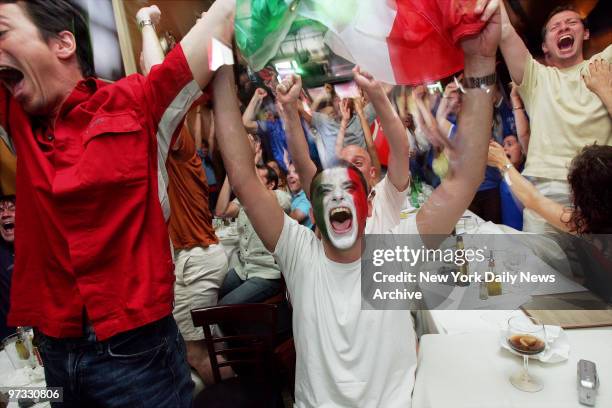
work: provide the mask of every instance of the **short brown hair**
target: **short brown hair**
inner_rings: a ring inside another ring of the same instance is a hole
[[[547,31],[546,27],[548,23],[555,15],[565,11],[572,11],[578,14],[580,14],[574,5],[570,3],[566,3],[555,7],[548,15],[543,25],[541,32],[542,41],[544,42]],[[586,30],[588,27],[586,18],[581,18],[581,22]]]

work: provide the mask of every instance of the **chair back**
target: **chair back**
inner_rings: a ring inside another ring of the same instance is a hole
[[[274,363],[273,354],[275,343],[277,320],[277,306],[272,304],[235,304],[233,305],[221,305],[191,310],[191,314],[194,325],[203,329],[212,369],[213,376],[215,383],[221,382],[220,367],[229,366],[235,369],[239,366],[243,366],[247,369],[253,369],[252,373],[255,380],[262,380],[268,377]],[[231,326],[252,326],[258,328],[252,333],[225,335],[218,337],[213,337],[210,325]],[[223,361],[219,361],[219,356],[223,356]]]

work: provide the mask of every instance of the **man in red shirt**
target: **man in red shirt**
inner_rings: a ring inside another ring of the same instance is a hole
[[[0,0],[0,80],[10,95],[8,132],[13,138],[18,158],[17,187],[20,203],[16,213],[15,267],[8,324],[34,326],[38,332],[47,385],[51,387],[63,387],[66,406],[191,406],[191,384],[183,342],[171,314],[174,276],[166,223],[169,213],[165,162],[177,127],[181,123],[187,109],[200,95],[213,74],[208,68],[207,46],[213,37],[229,44],[234,1],[217,1],[159,66],[154,67],[146,78],[136,73],[109,85],[94,78],[87,26],[80,12],[66,0],[32,0],[28,1]],[[152,24],[151,20],[140,20],[140,27]]]

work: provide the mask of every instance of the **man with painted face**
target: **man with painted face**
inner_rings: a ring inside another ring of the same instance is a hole
[[[570,205],[570,192],[567,176],[570,161],[582,147],[591,144],[612,145],[612,90],[609,80],[601,80],[603,71],[609,71],[609,65],[612,60],[612,45],[585,61],[583,54],[583,45],[591,35],[577,10],[570,5],[563,5],[552,10],[542,30],[542,47],[548,66],[538,63],[530,54],[524,43],[511,24],[502,1],[502,39],[500,47],[513,81],[518,87],[518,91],[530,120],[531,135],[523,174],[529,177],[538,190],[548,198],[565,205]],[[524,231],[554,233],[554,229],[532,211],[526,210],[524,214]]]
[[[213,83],[215,122],[228,124],[218,129],[218,141],[229,179],[255,230],[266,247],[273,252],[284,276],[293,304],[293,330],[297,355],[295,385],[295,407],[341,406],[346,407],[410,407],[416,362],[416,337],[410,312],[398,310],[361,310],[361,256],[366,220],[372,209],[368,196],[369,187],[362,172],[349,164],[326,169],[314,177],[310,183],[314,209],[313,216],[322,233],[321,241],[310,230],[284,214],[277,202],[258,181],[254,168],[242,165],[254,159],[244,128],[241,123],[232,69],[224,66],[216,74]],[[456,139],[450,145],[450,164],[453,173],[435,190],[416,216],[396,228],[392,233],[449,234],[471,201],[483,178],[492,119],[493,105],[491,89],[486,87],[471,88],[467,86]],[[465,57],[465,75],[477,82],[495,73],[495,56],[500,36],[500,19],[496,1],[481,1],[476,10],[488,24],[480,34],[462,41]]]
[[[410,148],[404,125],[393,108],[382,87],[372,76],[356,67],[353,71],[355,81],[366,93],[384,128],[390,148],[387,175],[377,184],[375,167],[367,150],[356,144],[348,144],[341,151],[340,158],[354,165],[361,171],[369,186],[374,188],[373,211],[366,224],[366,233],[383,233],[399,223],[400,212],[403,207],[410,180],[409,162]],[[308,147],[304,139],[303,130],[300,125],[298,99],[301,92],[301,77],[294,75],[284,79],[277,89],[277,97],[283,106],[289,150],[305,192],[309,194],[311,181],[318,169],[308,155]]]

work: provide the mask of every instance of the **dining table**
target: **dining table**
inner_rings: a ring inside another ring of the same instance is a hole
[[[612,408],[612,326],[563,329],[545,325],[548,330],[558,330],[560,335],[550,347],[560,343],[566,354],[550,361],[530,357],[529,372],[543,384],[543,390],[534,393],[521,391],[512,385],[509,378],[523,367],[523,357],[503,346],[509,319],[516,316],[523,316],[527,313],[521,308],[535,296],[588,291],[569,276],[566,271],[559,271],[555,267],[563,264],[563,253],[553,240],[515,230],[509,227],[489,223],[467,210],[456,228],[468,243],[471,235],[509,234],[529,250],[522,267],[536,269],[542,273],[555,274],[559,284],[554,286],[546,285],[528,290],[507,287],[504,296],[491,297],[485,301],[478,299],[475,288],[454,288],[443,305],[427,310],[414,311],[417,332],[419,336],[418,363],[411,408],[576,408],[586,406],[580,404],[577,373],[578,360],[587,360],[595,363],[599,381],[594,407]],[[402,220],[414,215],[416,211],[408,202]],[[583,310],[584,315],[598,311]]]

